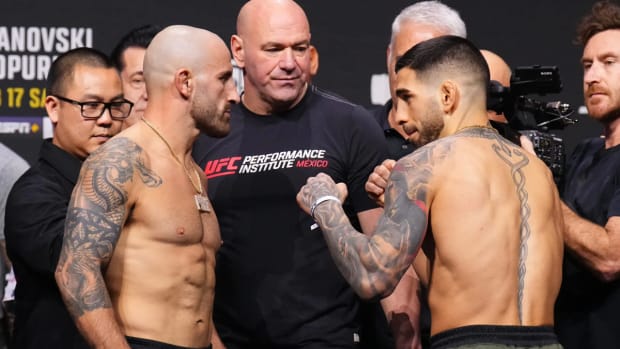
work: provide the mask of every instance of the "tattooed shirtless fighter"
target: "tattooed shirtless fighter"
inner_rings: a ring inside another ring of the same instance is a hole
[[[313,216],[321,228],[340,271],[361,297],[388,296],[423,246],[414,267],[429,289],[429,302],[432,318],[432,348],[560,348],[553,330],[553,308],[560,284],[563,247],[559,198],[550,172],[540,160],[506,140],[488,125],[486,109],[486,89],[489,78],[488,68],[478,49],[465,39],[452,36],[444,36],[415,45],[397,63],[397,117],[406,132],[423,147],[396,162],[388,182],[385,197],[385,211],[373,236],[356,233],[347,220],[339,203],[346,194],[346,187],[323,174],[309,179],[297,196],[301,207]]]
[[[184,26],[172,26],[165,29],[154,38],[146,52],[144,66],[149,102],[142,121],[114,137],[85,161],[68,210],[63,247],[56,272],[56,279],[64,299],[81,332],[92,345],[98,348],[204,348],[217,341],[211,318],[213,297],[215,253],[220,245],[220,236],[216,217],[206,196],[206,179],[190,156],[191,148],[200,131],[216,137],[225,135],[229,132],[230,106],[239,100],[232,78],[231,55],[224,42],[216,35],[205,30]]]

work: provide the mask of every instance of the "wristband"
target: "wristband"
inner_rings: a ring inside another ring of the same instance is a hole
[[[341,203],[340,199],[335,196],[329,195],[324,196],[320,197],[313,202],[310,208],[311,217],[316,221],[315,214],[315,209],[322,203],[328,201],[335,201],[341,204]]]

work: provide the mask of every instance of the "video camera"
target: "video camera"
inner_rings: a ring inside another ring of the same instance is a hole
[[[561,92],[562,86],[558,67],[534,65],[515,68],[511,77],[510,87],[502,86],[499,82],[492,80],[489,88],[487,102],[487,109],[504,114],[508,122],[508,127],[529,138],[532,142],[537,155],[551,170],[557,183],[564,173],[565,153],[563,140],[549,131],[555,129],[562,129],[568,125],[574,124],[578,120],[569,118],[573,111],[572,107],[567,103],[559,101],[546,102],[527,97],[531,94],[543,95]],[[506,137],[519,144],[517,137]],[[507,131],[497,128],[501,133]]]

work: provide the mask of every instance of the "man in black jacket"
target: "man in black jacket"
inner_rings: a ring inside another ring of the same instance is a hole
[[[17,282],[15,297],[15,324],[12,347],[21,349],[32,348],[87,348],[86,343],[77,330],[65,307],[55,282],[54,275],[62,245],[66,210],[83,160],[98,147],[120,131],[123,121],[130,113],[133,104],[124,99],[120,77],[113,64],[104,54],[89,48],[78,48],[63,54],[52,64],[48,77],[46,110],[54,128],[54,138],[45,140],[41,148],[38,164],[26,172],[16,183],[12,189],[7,202],[5,230],[8,254],[13,264]]]

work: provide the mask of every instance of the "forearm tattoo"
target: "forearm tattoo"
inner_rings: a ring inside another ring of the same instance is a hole
[[[426,232],[428,216],[427,198],[431,176],[434,167],[446,157],[450,150],[451,143],[445,142],[427,145],[416,153],[399,161],[394,168],[390,177],[390,183],[386,189],[384,214],[379,221],[376,231],[370,238],[353,230],[345,216],[332,210],[325,212],[322,226],[327,243],[339,269],[346,279],[358,293],[365,297],[384,296],[391,292],[407,269],[412,263]]]
[[[86,312],[101,308],[111,308],[111,303],[101,271],[107,267],[120,234],[127,210],[127,185],[139,178],[147,187],[159,187],[163,180],[143,164],[142,157],[142,150],[138,145],[126,138],[110,139],[110,141],[91,154],[83,164],[79,179],[73,194],[66,219],[63,246],[56,272],[62,275],[62,280],[59,284],[69,310],[73,317],[78,318]]]

